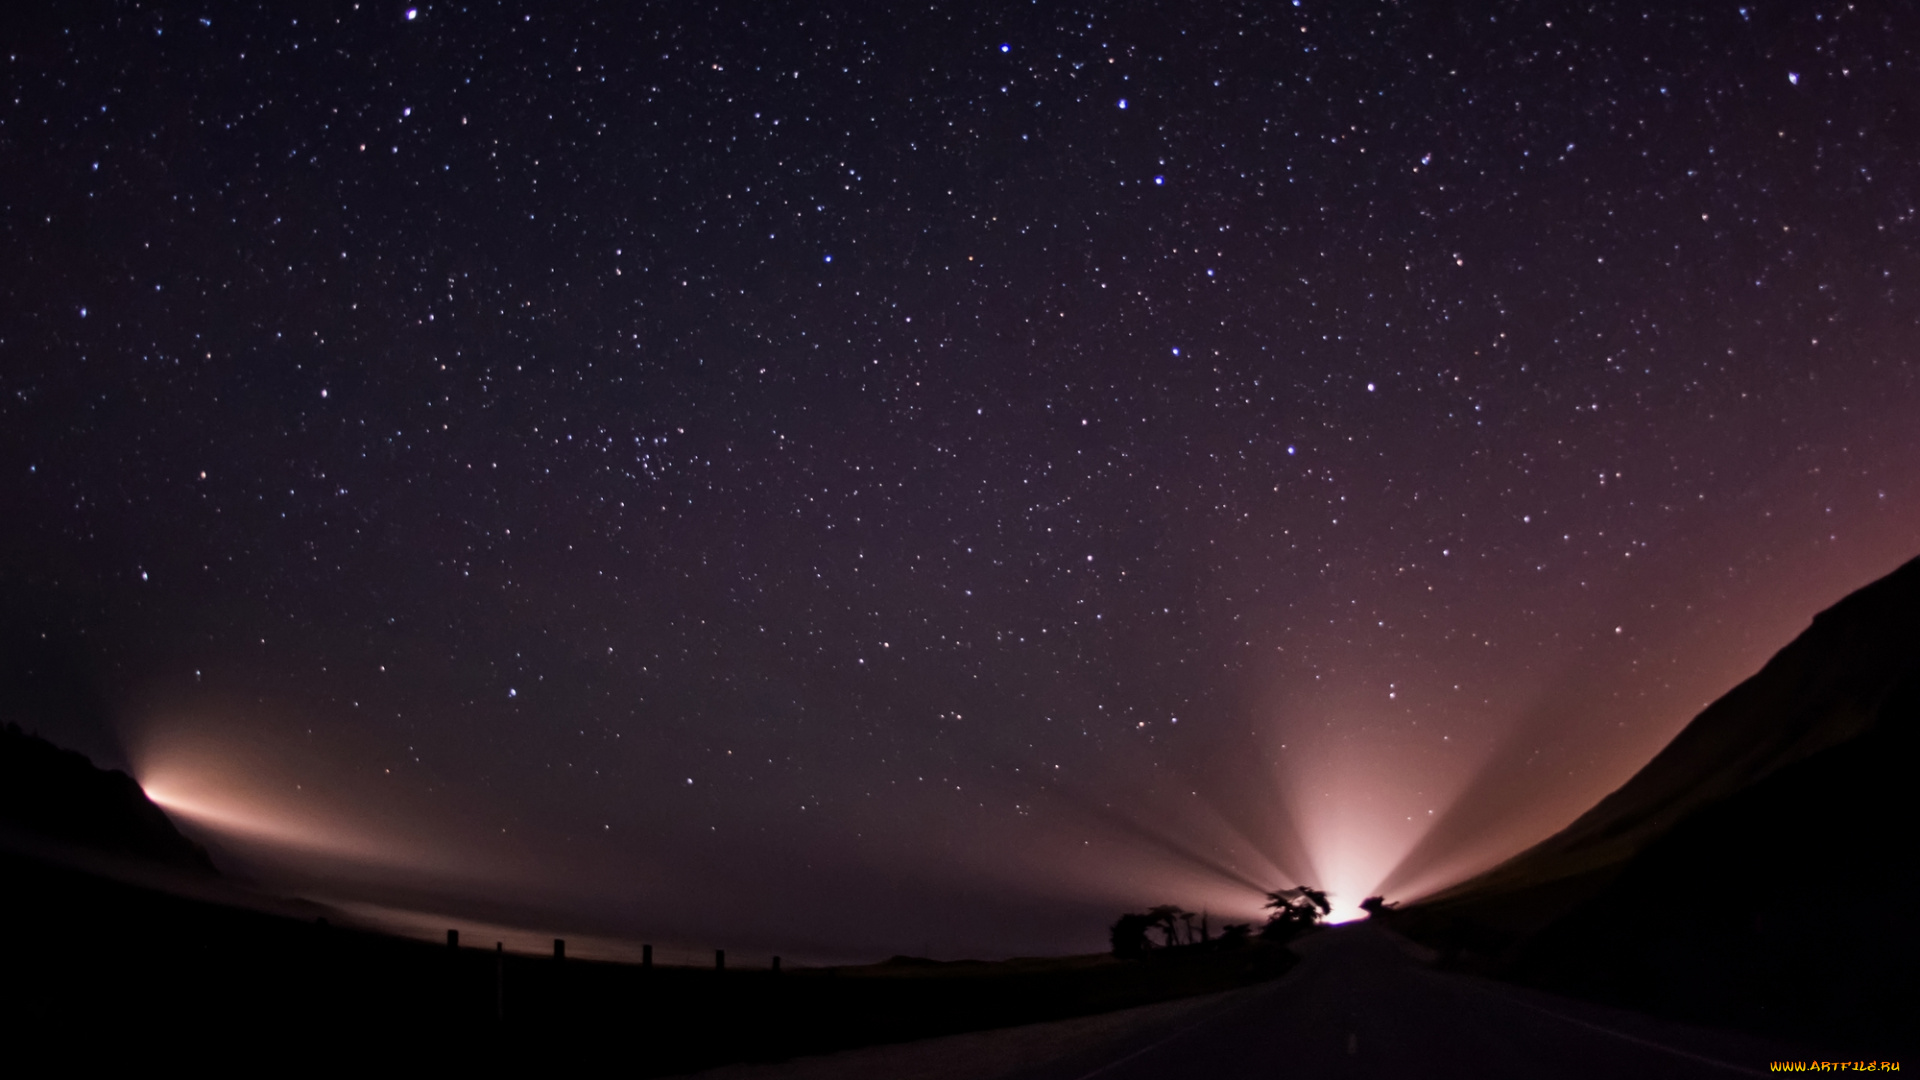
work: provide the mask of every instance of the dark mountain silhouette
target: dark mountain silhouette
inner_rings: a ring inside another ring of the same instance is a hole
[[[1591,891],[1643,848],[1697,810],[1731,796],[1804,759],[1862,736],[1882,721],[1896,687],[1920,671],[1920,559],[1916,559],[1815,616],[1811,626],[1755,674],[1709,706],[1624,785],[1562,831],[1484,873],[1418,901],[1424,909],[1480,909],[1514,893],[1560,891],[1571,895]]]
[[[1708,707],[1638,774],[1565,830],[1480,876],[1413,904],[1391,916],[1405,931],[1513,978],[1696,1020],[1839,1038],[1889,1038],[1905,1032],[1915,1016],[1920,834],[1911,791],[1920,745],[1920,558],[1839,601],[1754,675]]]
[[[211,875],[217,872],[205,849],[180,834],[170,819],[125,772],[98,769],[85,755],[62,749],[11,724],[0,729],[0,828],[29,837]]]
[[[1834,1049],[1857,1053],[1911,1049],[1920,1010],[1920,821],[1914,810],[1914,773],[1920,749],[1920,677],[1910,677],[1884,702],[1882,722],[1848,743],[1818,753],[1692,815],[1640,851],[1602,889],[1519,944],[1502,969],[1522,981],[1697,1021],[1836,1040]]]

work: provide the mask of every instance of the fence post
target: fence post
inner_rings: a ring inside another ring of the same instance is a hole
[[[496,952],[495,985],[496,1023],[504,1020],[504,958],[503,943],[496,941]]]
[[[776,974],[781,971],[781,958],[776,955],[772,957],[771,970]]]
[[[715,971],[724,971],[725,967],[725,949],[715,949]]]
[[[563,961],[565,958],[565,940],[560,938],[555,938],[553,944],[553,957],[555,961]]]
[[[653,946],[650,944],[643,944],[641,964],[643,969],[651,969],[653,958]]]
[[[456,929],[448,929],[446,935],[446,939],[449,949],[457,949],[459,946],[459,931]]]

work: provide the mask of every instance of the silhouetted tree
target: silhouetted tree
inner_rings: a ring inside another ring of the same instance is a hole
[[[1142,957],[1153,946],[1147,934],[1149,929],[1156,925],[1156,921],[1148,914],[1127,913],[1120,916],[1110,929],[1110,939],[1114,956],[1123,959],[1130,959]]]
[[[1322,917],[1331,912],[1330,902],[1323,891],[1306,886],[1297,887],[1271,892],[1265,906],[1274,910],[1262,932],[1265,937],[1276,940],[1285,941],[1318,924]]]
[[[1383,896],[1373,896],[1362,901],[1360,907],[1371,918],[1380,918],[1387,912],[1392,910],[1396,905],[1386,902]]]
[[[1191,920],[1192,914],[1174,905],[1160,905],[1148,910],[1147,917],[1161,929],[1167,947],[1185,943],[1180,934],[1181,920]]]
[[[1125,958],[1137,957],[1156,947],[1192,946],[1204,940],[1205,930],[1197,934],[1192,923],[1196,914],[1174,905],[1158,905],[1143,913],[1125,913],[1110,927],[1110,938],[1115,956]],[[1155,930],[1163,940],[1156,945],[1149,934]]]
[[[1230,923],[1223,926],[1218,940],[1221,948],[1233,948],[1243,946],[1249,939],[1252,925],[1244,923]]]

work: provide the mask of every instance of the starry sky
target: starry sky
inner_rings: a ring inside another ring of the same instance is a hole
[[[815,955],[1002,955],[1099,949],[1115,912],[1160,901],[1253,919],[1265,889],[1315,883],[1340,905],[1429,892],[1555,831],[1620,782],[1827,604],[1920,551],[1919,37],[1910,6],[1844,2],[1663,5],[1301,3],[877,5],[111,4],[0,15],[0,607],[6,715],[133,774],[237,872],[308,893],[630,938]]]

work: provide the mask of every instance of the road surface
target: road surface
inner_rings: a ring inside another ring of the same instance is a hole
[[[1791,1051],[1751,1037],[1678,1025],[1481,979],[1434,970],[1420,959],[1417,947],[1377,927],[1359,924],[1336,928],[1298,943],[1303,962],[1281,980],[1222,1001],[1182,1028],[1133,1045],[1103,1047],[1104,1061],[1086,1053],[1015,1073],[1023,1080],[1239,1080],[1243,1078],[1411,1078],[1422,1077],[1635,1078],[1724,1078],[1766,1074],[1768,1064]]]
[[[1768,1061],[1804,1058],[1805,1054],[1749,1036],[1690,1027],[1482,979],[1434,970],[1410,942],[1364,922],[1325,931],[1295,944],[1304,961],[1284,978],[1250,989],[1071,1020],[861,1049],[767,1065],[735,1065],[703,1075],[711,1080],[1311,1080],[1319,1078],[1635,1078],[1733,1078],[1766,1074]]]

